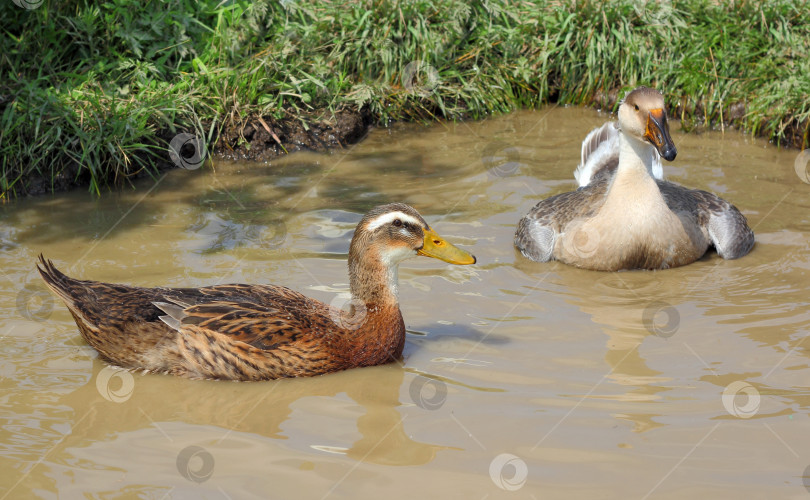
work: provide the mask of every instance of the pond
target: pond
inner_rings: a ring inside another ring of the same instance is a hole
[[[611,117],[586,109],[555,107],[476,122],[376,129],[359,145],[329,154],[295,154],[267,165],[217,161],[213,169],[175,170],[95,201],[82,191],[14,202],[2,207],[0,308],[5,319],[0,330],[3,421],[0,437],[0,498],[444,498],[725,498],[773,496],[810,498],[810,357],[808,295],[810,267],[810,188],[793,169],[797,155],[733,131],[687,134],[672,124],[679,157],[663,166],[669,180],[715,192],[740,207],[757,235],[754,251],[740,260],[726,261],[712,253],[690,266],[665,271],[605,273],[527,261],[512,248],[515,223],[541,198],[575,188],[572,174],[585,134]],[[353,228],[369,207],[394,201],[412,204],[442,236],[477,256],[476,266],[451,266],[432,259],[412,259],[400,266],[400,302],[408,333],[402,362],[312,378],[253,383],[194,381],[162,375],[120,372],[103,363],[83,340],[63,303],[48,293],[34,269],[40,252],[73,277],[146,286],[196,286],[233,282],[281,284],[338,306],[348,290],[346,259]]]

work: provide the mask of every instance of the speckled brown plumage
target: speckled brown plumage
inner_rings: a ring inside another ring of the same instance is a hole
[[[336,323],[332,315],[346,316],[347,312],[330,310],[329,306],[284,287],[268,285],[224,285],[192,289],[144,288],[73,279],[58,271],[51,262],[42,259],[40,271],[47,284],[65,300],[85,340],[108,362],[126,368],[163,372],[195,378],[254,380],[313,375],[355,367],[386,363],[400,358],[404,342],[404,325],[398,306],[369,311],[365,323],[356,331],[347,330]],[[175,330],[159,319],[164,313],[153,302],[185,304],[182,332]]]
[[[353,239],[349,255],[353,301],[349,312],[337,309],[282,286],[233,284],[196,288],[146,288],[73,279],[60,272],[52,262],[40,256],[38,269],[48,286],[63,299],[74,318],[84,339],[108,362],[128,369],[140,369],[195,378],[258,380],[315,375],[358,367],[387,363],[400,358],[404,346],[405,328],[396,297],[395,268],[402,259],[429,251],[424,248],[427,235],[434,242],[440,240],[416,211],[406,205],[392,204],[374,209],[361,222]],[[402,214],[408,227],[404,227],[401,220],[392,218],[391,225],[398,224],[393,232],[386,224],[367,230],[382,214]],[[441,240],[446,252],[470,255]],[[447,254],[440,253],[434,257],[445,259]]]

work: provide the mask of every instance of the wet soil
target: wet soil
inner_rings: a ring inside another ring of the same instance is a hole
[[[218,135],[212,138],[213,147],[207,152],[214,159],[245,160],[265,162],[290,153],[301,151],[321,152],[354,144],[365,138],[375,121],[370,111],[347,107],[329,116],[322,113],[278,119],[257,116],[225,126]],[[34,196],[66,191],[90,185],[90,172],[81,168],[78,162],[63,166],[55,175],[35,173],[29,175],[24,183],[18,183],[10,193],[1,193],[0,199]],[[150,176],[154,177],[156,172],[145,169],[140,169],[125,177],[114,179],[112,185],[119,186],[126,185],[137,179]],[[167,158],[161,159],[149,158],[156,166],[157,173],[178,167]],[[161,130],[156,136],[167,145],[181,131]],[[194,151],[181,150],[181,154],[194,155]],[[203,124],[205,129],[209,129],[211,124]]]
[[[266,162],[291,153],[300,151],[321,152],[346,147],[362,140],[380,119],[367,109],[346,108],[330,115],[320,112],[302,116],[291,116],[280,119],[256,116],[227,125],[212,140],[213,146],[209,152],[213,159],[244,160],[259,162]],[[680,119],[685,130],[700,131],[723,128],[741,130],[742,122],[747,110],[746,104],[742,102],[732,103],[725,107],[720,117],[707,117],[704,102],[690,103],[684,101],[669,112],[674,119]],[[25,185],[21,184],[10,193],[4,193],[0,199],[40,195],[69,190],[90,184],[90,174],[77,163],[66,166],[55,176],[37,174],[29,177]],[[806,148],[810,143],[810,121],[801,122],[796,120],[784,125],[786,139],[780,146],[801,149]],[[590,107],[602,110],[613,110],[621,93],[617,88],[603,93],[595,93],[590,102]],[[124,178],[113,179],[113,186],[126,185],[139,178],[156,175],[154,171],[142,169]],[[156,172],[177,168],[173,162],[157,159]],[[166,129],[158,133],[158,137],[167,144],[178,132]],[[758,129],[762,132],[766,130],[767,123],[763,122]],[[211,124],[204,124],[207,130]]]
[[[323,151],[355,144],[365,137],[376,120],[368,110],[346,109],[336,112],[332,118],[300,117],[285,118],[280,120],[267,117],[257,117],[246,120],[243,124],[230,126],[220,135],[214,148],[214,154],[221,159],[267,161],[283,155],[299,151]]]

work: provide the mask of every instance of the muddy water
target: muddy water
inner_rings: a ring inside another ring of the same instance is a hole
[[[91,200],[82,192],[9,204],[2,209],[0,380],[3,414],[0,436],[0,498],[594,498],[810,498],[810,420],[808,313],[810,187],[794,173],[795,152],[786,152],[733,132],[686,135],[673,128],[680,155],[664,168],[669,179],[716,192],[740,206],[758,235],[753,254],[733,262],[711,255],[688,267],[660,272],[597,273],[553,264],[535,264],[515,255],[511,242],[516,221],[541,198],[570,189],[582,137],[607,117],[585,109],[551,109],[475,123],[377,130],[353,150],[326,155],[295,155],[269,166],[219,163],[214,170],[175,170],[134,190]],[[458,268],[425,259],[408,260],[400,269],[400,301],[409,333],[402,363],[307,379],[260,383],[189,381],[166,376],[120,373],[107,367],[83,341],[65,307],[45,292],[32,268],[40,251],[74,276],[140,285],[196,286],[227,282],[280,283],[339,306],[347,289],[346,254],[354,225],[369,207],[399,200],[415,205],[441,235],[478,255],[479,265]]]

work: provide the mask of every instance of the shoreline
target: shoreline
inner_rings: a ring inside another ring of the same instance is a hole
[[[362,141],[372,129],[380,125],[367,110],[345,109],[340,111],[331,119],[316,119],[304,126],[299,118],[280,120],[269,117],[248,119],[242,128],[226,130],[216,138],[213,147],[207,148],[206,159],[260,162],[266,162],[301,151],[324,152],[343,149]],[[82,175],[74,165],[73,168],[65,168],[53,181],[43,176],[29,176],[29,191],[14,194],[9,198],[34,197],[70,191],[90,185],[89,174]],[[750,134],[741,129],[742,119],[745,113],[743,104],[735,104],[724,117],[723,130],[729,130],[767,140],[773,147],[800,150],[808,137],[799,133],[802,129],[807,130],[807,126],[792,128],[791,141],[787,144],[776,144],[764,134]],[[688,134],[708,130],[721,130],[720,125],[713,123],[707,124],[704,116],[676,108],[669,113]],[[583,107],[600,111],[613,108],[617,103],[617,91],[606,95],[596,95],[591,100],[591,104]],[[152,158],[158,172],[184,167],[178,162],[173,163],[167,150],[161,159]],[[138,179],[151,175],[150,171],[143,169],[126,179]],[[168,143],[173,139],[168,129],[156,134]],[[126,184],[105,186],[105,192],[123,188]],[[437,122],[426,122],[425,127]],[[5,197],[0,196],[0,200],[9,201]],[[612,110],[609,115],[615,118]],[[547,103],[554,106],[559,103]]]
[[[0,196],[2,200],[86,186],[93,196],[127,185],[127,179],[153,175],[170,166],[167,147],[181,133],[191,134],[210,144],[210,154],[263,161],[300,149],[323,151],[355,143],[371,127],[393,123],[474,120],[549,104],[590,106],[613,111],[624,92],[642,84],[662,90],[671,116],[680,120],[684,128],[734,128],[784,147],[810,148],[810,0],[741,0],[730,3],[698,0],[585,0],[565,4],[554,0],[469,2],[460,0],[327,3],[311,0],[259,1],[246,4],[206,0],[190,3],[97,4],[81,0],[75,3],[0,2],[6,33],[0,40],[0,71],[9,78],[0,79]]]

